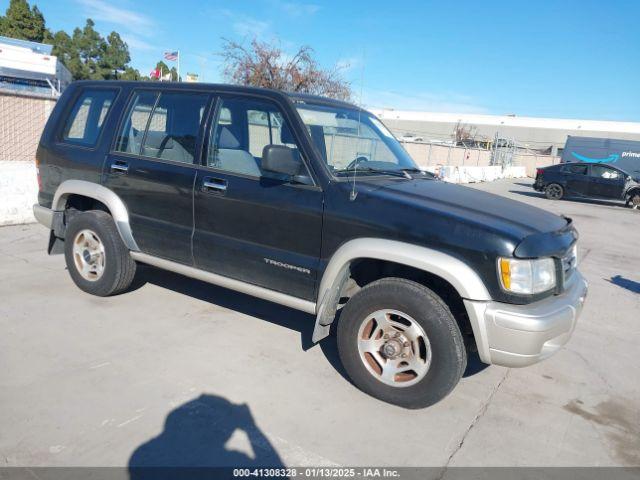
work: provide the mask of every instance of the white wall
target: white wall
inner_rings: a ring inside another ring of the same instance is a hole
[[[527,177],[525,167],[519,166],[504,167],[498,166],[432,166],[423,168],[437,175],[444,181],[452,183],[475,183],[479,182],[492,181],[505,178],[523,178]]]
[[[32,211],[32,207],[37,201],[37,195],[38,191],[35,162],[22,161],[0,161],[0,225],[11,225],[16,224],[31,223],[35,221]]]

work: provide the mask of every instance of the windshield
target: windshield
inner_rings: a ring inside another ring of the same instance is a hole
[[[331,171],[338,176],[352,173],[356,169],[360,172],[380,173],[387,171],[419,170],[416,164],[385,126],[375,117],[369,113],[353,109],[310,105],[296,107],[314,143]]]

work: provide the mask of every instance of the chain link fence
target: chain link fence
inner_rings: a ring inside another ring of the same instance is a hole
[[[14,162],[18,161],[33,162],[40,137],[45,124],[57,100],[49,96],[35,94],[10,92],[0,90],[0,162]]]

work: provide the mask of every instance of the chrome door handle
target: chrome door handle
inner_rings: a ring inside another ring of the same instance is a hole
[[[110,167],[113,172],[127,173],[129,168],[128,164],[127,164],[123,162],[115,162]]]
[[[223,179],[207,178],[203,180],[203,190],[211,190],[219,192],[223,192],[227,190],[227,181]]]

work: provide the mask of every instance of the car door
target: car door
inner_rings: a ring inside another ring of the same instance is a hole
[[[103,183],[123,200],[127,207],[133,236],[139,248],[145,253],[187,264],[192,264],[191,237],[193,226],[193,187],[197,170],[194,161],[198,159],[203,122],[210,99],[208,93],[140,90],[133,93],[127,112],[121,122],[119,131],[114,147],[107,157],[103,174]]]
[[[568,192],[585,196],[589,194],[589,187],[590,179],[588,175],[588,164],[570,164],[562,167],[562,173],[566,186]]]
[[[595,197],[610,198],[614,198],[618,199],[622,197],[625,185],[626,179],[624,174],[618,170],[604,165],[591,165],[590,170],[590,195]]]
[[[194,225],[193,250],[196,267],[304,299],[313,299],[321,246],[323,199],[322,191],[311,178],[297,142],[292,136],[285,110],[271,100],[260,97],[240,96],[220,96],[212,119],[207,150],[197,176],[194,193]],[[297,181],[264,171],[261,167],[261,156],[264,146],[276,144],[289,146],[301,164]]]

